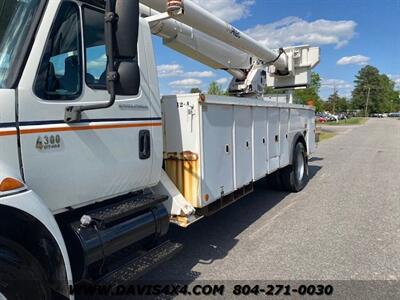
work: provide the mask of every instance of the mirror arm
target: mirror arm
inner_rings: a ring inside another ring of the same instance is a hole
[[[80,122],[82,112],[84,111],[102,109],[108,108],[114,105],[116,99],[115,88],[115,84],[119,77],[117,70],[116,72],[114,57],[114,25],[118,18],[114,11],[113,0],[106,0],[105,25],[105,40],[107,56],[108,60],[107,67],[107,89],[110,95],[110,98],[108,102],[104,104],[98,104],[83,106],[70,106],[66,107],[64,118],[64,122],[69,123]]]

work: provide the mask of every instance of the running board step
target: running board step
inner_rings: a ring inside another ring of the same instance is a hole
[[[98,280],[96,284],[104,284],[114,286],[132,282],[139,278],[159,265],[165,262],[174,256],[182,249],[182,244],[174,243],[167,241],[145,253],[144,255],[140,256],[129,262],[122,267],[118,269],[113,272],[106,275]]]
[[[92,217],[91,218],[106,224],[113,222],[136,213],[153,207],[167,200],[168,196],[163,195],[147,194],[142,194],[140,195],[136,195],[96,210],[91,211],[86,214]]]

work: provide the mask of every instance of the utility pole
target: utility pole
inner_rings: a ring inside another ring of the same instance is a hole
[[[368,86],[368,91],[366,100],[365,111],[365,117],[368,117],[368,107],[370,94],[370,90],[371,90],[370,86]]]

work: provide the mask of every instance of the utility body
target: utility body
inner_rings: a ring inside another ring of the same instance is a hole
[[[170,0],[106,0],[65,1],[59,0],[1,0],[0,5],[0,106],[0,298],[11,299],[50,299],[56,294],[72,299],[69,286],[85,282],[115,284],[131,282],[158,264],[177,254],[181,245],[163,240],[171,223],[186,227],[253,191],[253,183],[265,177],[283,188],[295,192],[302,191],[308,180],[308,158],[315,148],[314,108],[292,104],[291,90],[304,87],[310,83],[311,71],[319,62],[319,49],[307,46],[270,50],[238,30],[190,1]],[[162,37],[165,45],[213,68],[225,70],[233,76],[228,90],[229,96],[215,96],[199,94],[160,96],[157,71],[152,44],[152,34]],[[264,96],[263,92],[266,86],[283,89],[282,95]],[[21,290],[17,282],[31,282]]]

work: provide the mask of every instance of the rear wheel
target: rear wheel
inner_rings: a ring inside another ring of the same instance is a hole
[[[293,158],[292,165],[290,165],[280,171],[281,182],[284,188],[289,191],[294,192],[298,192],[302,190],[307,184],[309,179],[308,164],[307,154],[305,146],[300,142],[298,142],[295,147],[293,151]]]
[[[48,288],[45,274],[40,265],[34,257],[19,245],[14,242],[4,238],[0,238],[0,300],[14,300],[37,299],[47,300],[51,299],[50,289]]]

